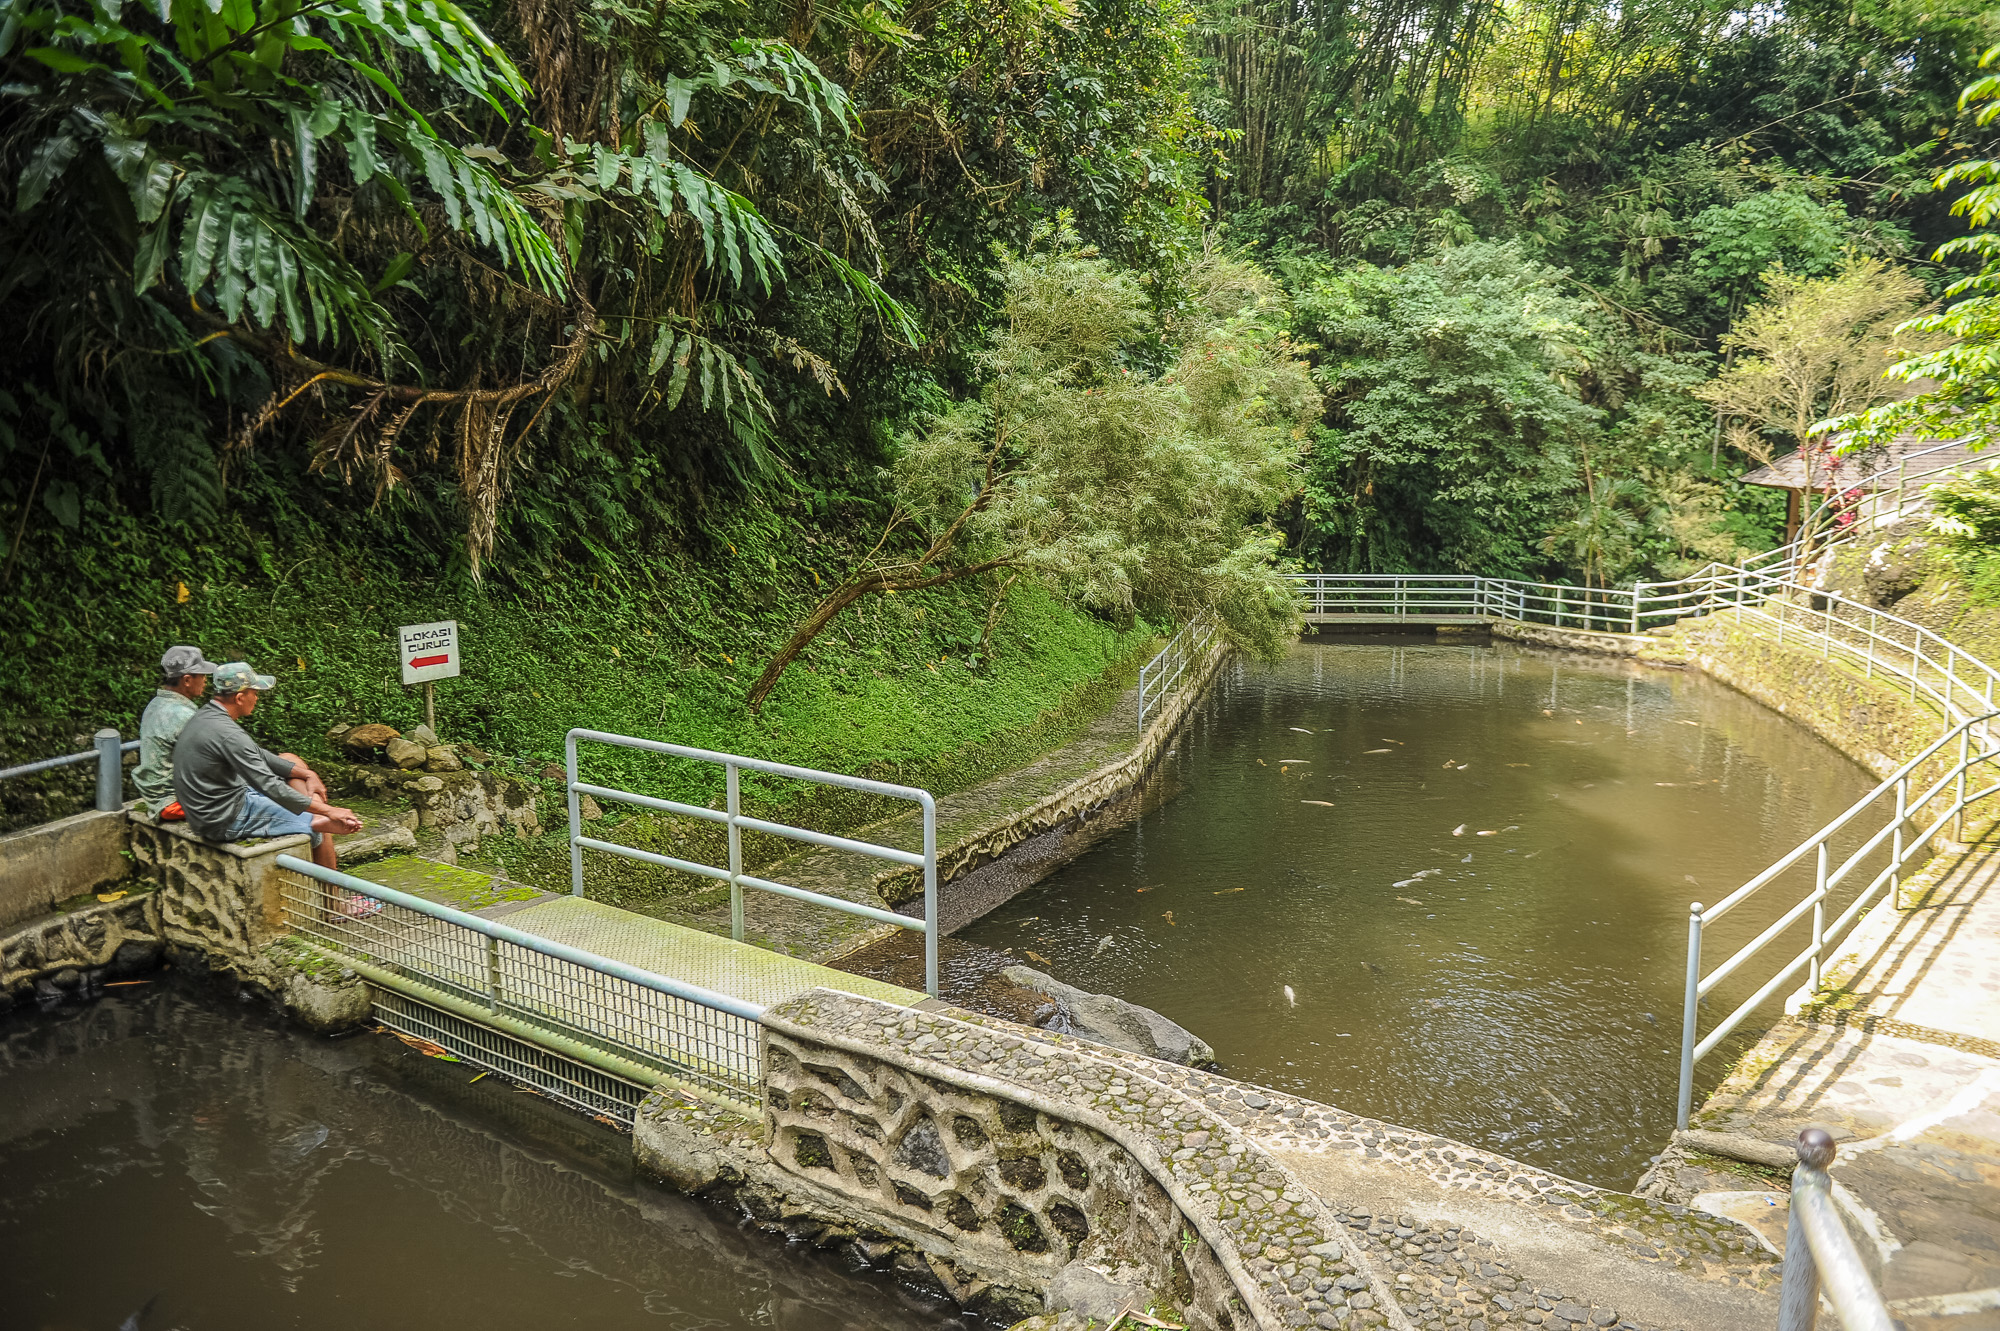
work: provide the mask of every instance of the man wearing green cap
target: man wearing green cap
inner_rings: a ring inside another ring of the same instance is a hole
[[[173,788],[194,834],[211,841],[232,841],[308,832],[312,838],[314,862],[330,870],[338,865],[331,834],[358,831],[361,821],[349,809],[332,806],[323,797],[287,783],[309,773],[302,763],[260,747],[239,724],[255,710],[260,692],[274,687],[275,677],[256,674],[245,662],[232,662],[216,668],[213,677],[214,697],[185,722],[173,751]]]

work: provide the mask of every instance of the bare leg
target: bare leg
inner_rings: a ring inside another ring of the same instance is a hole
[[[295,772],[305,775],[295,775],[286,783],[309,797],[325,800],[329,799],[327,790],[322,780],[298,755],[285,751],[280,757],[294,764]]]
[[[334,820],[323,815],[315,815],[312,820],[313,831],[322,833],[318,844],[312,848],[312,858],[314,863],[325,869],[332,870],[338,868],[337,849],[334,838],[336,827]]]

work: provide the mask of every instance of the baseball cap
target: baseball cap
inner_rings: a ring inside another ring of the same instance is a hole
[[[162,676],[170,679],[189,674],[214,674],[219,668],[207,659],[197,646],[177,645],[168,649],[161,659]]]
[[[213,687],[217,694],[228,694],[246,690],[264,691],[273,688],[276,682],[274,676],[256,674],[246,662],[231,662],[216,668],[214,672]]]

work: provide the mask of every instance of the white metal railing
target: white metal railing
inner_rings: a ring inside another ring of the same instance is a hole
[[[1987,724],[1992,712],[1959,722],[1839,816],[1713,906],[1690,904],[1677,1127],[1688,1127],[1695,1065],[1752,1014],[1804,971],[1807,991],[1818,989],[1823,959],[1886,886],[1893,895],[1910,860],[1927,853],[1932,840],[1950,820],[1960,836],[1965,808],[2000,791],[2000,781],[1968,792],[1971,769],[2000,759]],[[1708,973],[1701,971],[1704,930],[1810,857],[1814,861],[1813,886],[1763,930]],[[1783,964],[1766,982],[1704,1035],[1700,1035],[1700,1001],[1800,921],[1810,911],[1810,936],[1804,948]],[[1879,865],[1840,915],[1829,924],[1825,918],[1825,902],[1842,885],[1863,874],[1879,859]],[[1911,787],[1924,768],[1955,743],[1955,761],[1913,796]],[[1833,864],[1830,842],[1841,834],[1865,836],[1838,864]],[[1934,803],[1943,805],[1924,827],[1910,834],[1912,820],[1920,821]],[[1881,819],[1870,833],[1871,814]]]
[[[934,797],[922,789],[675,744],[578,728],[566,735],[567,792],[573,895],[583,895],[583,850],[589,849],[729,883],[731,895],[731,938],[741,941],[744,936],[744,888],[751,888],[922,933],[925,938],[926,993],[938,996],[937,855],[937,815]],[[796,827],[746,815],[741,811],[740,774],[743,770],[912,801],[920,806],[923,817],[923,849],[920,853]],[[745,829],[921,869],[924,883],[924,916],[920,919],[744,873],[741,834]],[[584,782],[579,775],[578,741],[646,751],[724,767],[725,808],[707,808]],[[709,865],[583,836],[580,802],[583,795],[722,824],[727,828],[727,867]]]
[[[410,1033],[445,1044],[458,1056],[591,1109],[629,1118],[631,1105],[665,1076],[707,1096],[753,1110],[761,1104],[760,1005],[654,973],[287,855],[277,857],[286,922],[295,937],[346,965],[378,987],[404,995],[459,1022],[431,1020]],[[477,1027],[558,1055],[564,1063],[528,1056],[480,1035]],[[393,1007],[378,1003],[378,1013],[394,1026]],[[606,1084],[607,1077],[637,1090],[634,1094]]]
[[[1181,686],[1189,667],[1205,660],[1220,635],[1220,623],[1212,613],[1203,612],[1177,631],[1159,653],[1139,671],[1137,718],[1139,728],[1143,731],[1148,713],[1163,704]]]
[[[1867,1268],[1835,1205],[1829,1171],[1835,1156],[1835,1143],[1824,1129],[1808,1128],[1800,1133],[1790,1195],[1787,1237],[1783,1256],[1778,1331],[1815,1331],[1822,1292],[1835,1311],[1845,1331],[1892,1331],[1898,1325],[1867,1272]]]
[[[1911,860],[1924,855],[1948,820],[1962,837],[1965,810],[2000,791],[1989,779],[2000,766],[1993,722],[2000,671],[1920,624],[1801,583],[1838,542],[1783,547],[1738,566],[1712,564],[1686,579],[1624,588],[1587,588],[1465,575],[1295,575],[1308,621],[1372,623],[1518,622],[1581,630],[1637,633],[1656,625],[1726,611],[1751,632],[1900,688],[1938,713],[1944,733],[1857,803],[1715,906],[1691,905],[1677,1123],[1685,1129],[1691,1108],[1694,1067],[1750,1015],[1805,971],[1808,991],[1819,986],[1821,962],[1886,886],[1894,891]],[[1785,904],[1775,920],[1710,973],[1701,970],[1702,929],[1811,860],[1813,886]],[[1810,939],[1705,1036],[1699,1029],[1701,1001],[1811,914]],[[1858,894],[1829,925],[1825,902],[1836,890],[1858,883]],[[1859,846],[1835,860],[1834,841],[1859,837]]]
[[[99,811],[116,811],[123,806],[123,755],[140,748],[139,740],[121,742],[118,730],[106,728],[95,732],[92,749],[0,769],[0,780],[21,776],[61,767],[91,762],[96,764],[95,808]]]

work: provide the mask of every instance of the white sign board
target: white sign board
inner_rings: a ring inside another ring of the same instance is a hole
[[[460,657],[457,625],[455,621],[403,626],[399,631],[402,682],[406,685],[459,676],[460,672]]]

